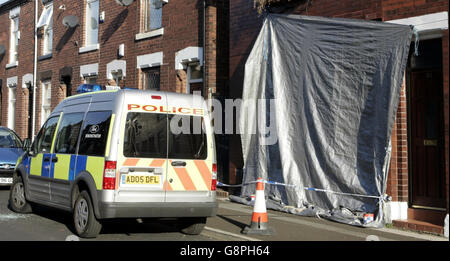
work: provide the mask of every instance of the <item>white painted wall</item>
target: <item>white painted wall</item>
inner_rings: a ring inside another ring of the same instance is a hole
[[[406,220],[408,217],[408,203],[406,202],[386,202],[384,207],[385,221],[387,223],[392,223],[393,220]]]

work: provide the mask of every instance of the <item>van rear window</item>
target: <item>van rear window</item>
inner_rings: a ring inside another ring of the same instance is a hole
[[[169,152],[168,159],[207,159],[207,141],[204,123],[202,117],[196,116],[174,115],[169,115],[170,130],[169,135]]]
[[[153,113],[128,112],[125,128],[123,153],[125,157],[156,158],[183,159],[207,159],[207,144],[206,135],[204,131],[204,123],[202,117],[195,116],[173,115]]]
[[[125,129],[124,142],[124,148],[123,153],[125,157],[157,158],[166,158],[167,154],[167,114],[151,113],[142,113],[130,112],[127,116]]]

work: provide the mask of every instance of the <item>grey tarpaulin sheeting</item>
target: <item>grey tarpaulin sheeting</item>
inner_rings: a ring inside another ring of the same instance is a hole
[[[258,178],[282,183],[299,185],[297,189],[266,184],[266,195],[269,199],[268,207],[302,215],[316,215],[352,225],[379,227],[383,225],[382,199],[363,196],[384,197],[390,158],[390,138],[398,105],[403,78],[414,28],[409,26],[362,20],[289,15],[267,14],[260,33],[246,63],[243,96],[239,122],[244,162],[243,183],[254,181]],[[255,193],[255,184],[242,187],[241,196],[233,199],[250,205],[246,198]],[[362,213],[375,213],[375,221],[368,224],[363,224]],[[358,196],[306,190],[302,187],[316,188],[337,192],[362,195]],[[262,126],[273,126],[269,133]]]

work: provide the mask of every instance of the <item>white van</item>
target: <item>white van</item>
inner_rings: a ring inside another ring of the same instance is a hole
[[[216,160],[213,130],[205,100],[200,96],[176,93],[134,90],[111,90],[84,93],[67,98],[56,107],[43,126],[31,146],[17,162],[10,194],[10,204],[13,210],[20,213],[32,212],[30,202],[49,206],[73,212],[74,223],[78,235],[82,237],[96,237],[100,231],[102,220],[116,218],[178,218],[182,231],[188,234],[200,234],[206,222],[206,218],[216,215]]]

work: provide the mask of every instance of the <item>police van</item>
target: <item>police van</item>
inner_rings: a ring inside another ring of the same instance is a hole
[[[74,224],[77,234],[82,237],[96,237],[100,231],[104,220],[119,218],[176,218],[182,232],[189,234],[200,234],[208,218],[215,215],[217,210],[216,195],[216,158],[213,131],[205,100],[200,96],[175,93],[118,89],[83,93],[67,98],[56,107],[40,130],[33,143],[17,162],[10,194],[10,205],[13,210],[20,213],[31,213],[33,204],[40,204],[72,212]]]

